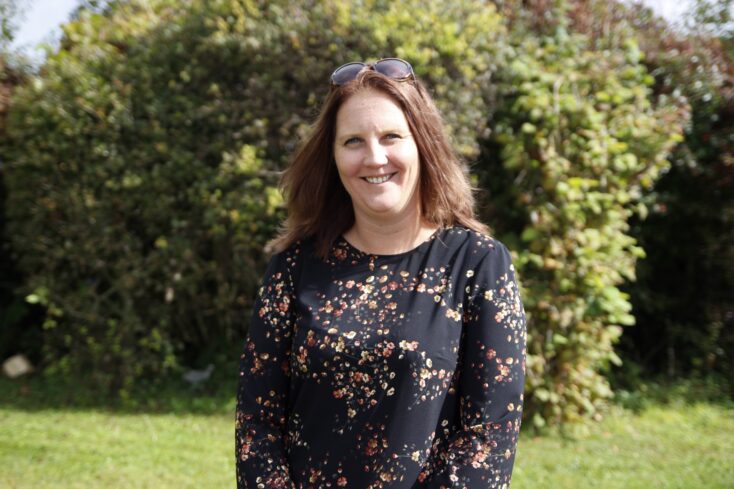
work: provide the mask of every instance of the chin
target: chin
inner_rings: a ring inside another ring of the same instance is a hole
[[[392,207],[370,207],[366,208],[367,212],[371,215],[380,218],[389,218],[400,215],[405,211],[402,208],[396,206]]]
[[[396,213],[401,212],[402,208],[398,202],[370,202],[372,203],[367,203],[362,207],[366,210],[373,213]]]

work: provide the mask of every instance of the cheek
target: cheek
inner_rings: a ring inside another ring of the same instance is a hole
[[[405,170],[409,172],[412,178],[417,178],[420,171],[420,159],[416,148],[407,147],[401,152],[400,159]]]
[[[345,163],[344,156],[337,149],[333,151],[335,165],[340,178],[344,178],[347,167]]]
[[[336,160],[336,167],[339,175],[342,180],[352,177],[358,169],[356,165],[352,164],[348,159],[340,158]]]
[[[344,155],[337,156],[335,153],[335,163],[338,176],[342,186],[350,195],[355,184],[354,179],[357,175],[359,168],[347,159],[343,158]]]

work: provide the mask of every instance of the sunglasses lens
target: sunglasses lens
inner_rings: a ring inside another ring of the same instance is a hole
[[[360,72],[367,66],[383,75],[396,80],[401,81],[414,77],[412,66],[408,62],[398,58],[386,58],[377,62],[373,65],[367,65],[361,62],[353,62],[345,64],[336,69],[331,76],[332,85],[337,86],[343,85],[355,79]]]
[[[341,66],[335,70],[331,77],[331,80],[334,85],[342,85],[356,78],[357,74],[365,67],[365,63],[356,62],[352,62]]]
[[[401,80],[410,77],[413,73],[412,67],[408,62],[401,59],[393,58],[389,58],[378,61],[374,66],[374,70],[386,76],[397,80]]]

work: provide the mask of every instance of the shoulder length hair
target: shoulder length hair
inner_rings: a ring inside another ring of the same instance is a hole
[[[467,168],[454,153],[439,112],[427,91],[418,80],[396,81],[373,70],[364,70],[352,81],[341,86],[332,87],[310,132],[295,153],[288,168],[283,173],[280,184],[287,206],[287,217],[278,236],[269,243],[268,248],[275,252],[280,252],[299,240],[314,237],[316,255],[326,259],[335,241],[354,224],[354,212],[352,202],[339,177],[333,151],[338,110],[347,99],[361,90],[372,89],[386,94],[403,110],[417,147],[420,159],[419,188],[422,219],[438,227],[460,225],[489,235],[489,229],[475,217],[473,189],[470,182]]]

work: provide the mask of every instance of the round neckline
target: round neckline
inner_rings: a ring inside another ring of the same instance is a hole
[[[438,227],[430,236],[413,248],[396,254],[382,254],[370,253],[363,251],[352,244],[343,235],[340,235],[339,239],[346,247],[357,255],[362,256],[378,258],[384,258],[388,259],[392,258],[401,257],[419,251],[421,251],[427,247],[444,231],[449,228],[442,227]]]

